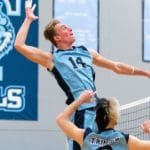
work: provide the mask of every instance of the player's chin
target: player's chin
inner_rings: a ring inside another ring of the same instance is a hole
[[[75,41],[75,38],[73,36],[72,43],[76,42]]]

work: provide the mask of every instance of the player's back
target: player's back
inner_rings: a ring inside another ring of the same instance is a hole
[[[115,130],[113,129],[106,129],[102,131],[96,133],[89,128],[87,128],[84,135],[84,140],[82,150],[129,150],[128,145],[128,141],[129,135]]]

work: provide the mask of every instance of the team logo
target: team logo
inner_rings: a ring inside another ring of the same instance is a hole
[[[4,3],[0,2],[0,59],[1,59],[10,52],[13,48],[13,46],[15,38],[15,31],[13,26],[9,18],[6,14],[4,14],[2,10],[3,4]]]
[[[0,60],[5,56],[12,50],[13,50],[13,46],[15,39],[15,31],[10,19],[8,16],[8,15],[12,16],[16,16],[19,15],[19,9],[21,7],[18,7],[20,3],[18,0],[16,2],[16,10],[14,10],[12,9],[10,1],[6,0],[4,2],[0,2]],[[0,111],[11,112],[19,112],[23,110],[25,106],[25,87],[23,86],[18,86],[10,85],[5,87],[0,86]],[[0,66],[1,67],[0,74],[0,79],[3,80],[3,66]],[[3,10],[4,5],[6,8],[6,15]]]

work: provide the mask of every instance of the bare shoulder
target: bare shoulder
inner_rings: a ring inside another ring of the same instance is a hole
[[[46,51],[47,55],[49,59],[53,59],[53,56],[51,52],[50,51]]]
[[[41,49],[30,46],[31,52],[32,53],[27,55],[29,56],[26,58],[28,58],[32,61],[36,63],[41,65],[42,66],[51,70],[52,69],[54,64],[53,61],[53,56],[51,52],[49,51],[48,51]]]
[[[45,67],[51,70],[52,70],[52,69],[54,65],[53,56],[51,52],[49,51],[45,51],[45,57],[46,55],[45,64],[46,66]]]
[[[132,150],[132,149],[141,150],[143,146],[143,150],[145,147],[145,150],[147,150],[148,144],[147,146],[146,141],[138,139],[137,137],[130,135],[129,137],[128,146],[129,144],[129,149]],[[150,146],[150,144],[148,145]],[[150,143],[150,142],[149,141],[149,143]],[[150,148],[150,147],[149,147],[149,148]]]
[[[88,49],[88,50],[92,57],[93,56],[98,55],[97,51],[93,49]]]
[[[101,58],[103,58],[97,51],[92,49],[88,49],[89,52],[93,59],[93,64],[98,65],[99,65],[99,62],[100,64],[103,59]]]
[[[96,59],[100,59],[102,57],[96,50],[92,49],[88,49],[88,50],[90,54],[93,58],[95,60]]]

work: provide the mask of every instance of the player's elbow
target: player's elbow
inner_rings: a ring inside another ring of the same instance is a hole
[[[120,74],[124,73],[122,72],[122,68],[120,63],[116,62],[114,65],[113,69],[112,69],[115,73]]]
[[[16,43],[15,42],[14,46],[16,50],[19,50],[20,49],[20,45]]]
[[[56,118],[56,123],[60,126],[58,127],[63,128],[64,124],[66,124],[69,120],[69,118],[64,115],[66,114],[60,113]]]
[[[23,43],[22,45],[19,41],[15,41],[14,46],[16,50],[19,50],[23,47]]]
[[[63,114],[59,114],[56,118],[56,123],[60,126],[61,123],[63,118],[62,115]]]

